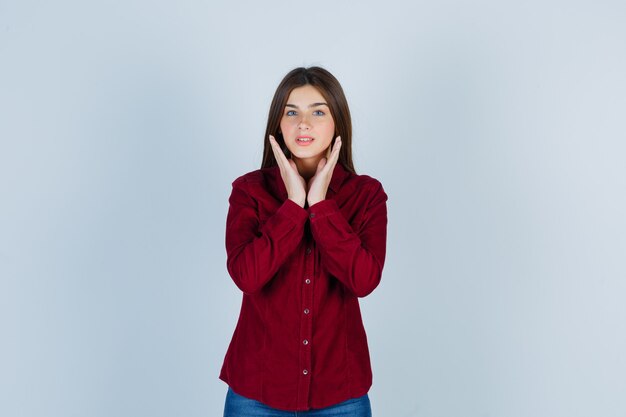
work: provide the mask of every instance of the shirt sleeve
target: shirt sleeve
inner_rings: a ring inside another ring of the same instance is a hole
[[[226,224],[225,243],[227,254],[227,270],[235,283],[244,293],[253,293],[261,289],[276,273],[280,267],[299,244],[304,234],[304,225],[307,219],[307,211],[292,200],[286,199],[273,215],[267,219],[264,224],[260,225],[257,203],[250,195],[248,191],[248,185],[244,179],[233,181],[233,187],[229,202],[229,208]]]
[[[370,196],[359,228],[356,233],[341,212],[335,200],[329,199],[320,201],[309,208],[309,214],[312,234],[320,250],[322,264],[327,268],[328,272],[339,280],[358,297],[363,297],[371,293],[379,284],[384,264],[386,249],[387,211],[386,203],[387,197],[381,183],[377,181],[370,190]]]

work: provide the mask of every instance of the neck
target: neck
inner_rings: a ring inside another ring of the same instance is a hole
[[[311,158],[301,159],[294,156],[292,158],[294,161],[298,170],[299,174],[307,181],[315,175],[319,161],[322,159],[322,155],[318,158]]]

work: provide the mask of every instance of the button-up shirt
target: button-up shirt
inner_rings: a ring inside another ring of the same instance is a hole
[[[325,199],[305,208],[287,198],[287,192],[278,166],[264,168],[244,174],[233,181],[226,224],[225,243],[227,255],[227,269],[234,282],[243,293],[240,315],[219,376],[237,393],[277,409],[297,411],[326,407],[367,393],[372,384],[372,375],[367,339],[362,320],[358,299],[371,293],[380,282],[385,258],[387,219],[386,194],[380,182],[373,177],[353,174],[336,163]]]

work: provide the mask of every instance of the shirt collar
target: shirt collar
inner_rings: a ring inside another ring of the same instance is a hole
[[[338,161],[334,168],[329,187],[334,194],[338,193],[345,179],[349,173]],[[285,198],[288,196],[286,188],[283,180],[280,174],[280,169],[277,165],[272,167],[271,168],[272,178],[275,186],[278,190],[281,195]]]

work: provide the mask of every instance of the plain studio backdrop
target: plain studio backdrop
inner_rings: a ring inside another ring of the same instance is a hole
[[[212,2],[207,0],[159,1],[46,1],[0,0],[0,415],[8,417],[212,417],[221,415],[227,386],[217,377],[239,313],[241,294],[227,274],[224,231],[232,180],[260,166],[263,136],[270,100],[281,78],[293,67],[319,65],[331,71],[343,85],[353,116],[356,172],[379,178],[389,195],[388,253],[381,285],[361,302],[373,365],[374,384],[369,394],[376,417],[620,417],[626,414],[626,29],[626,7],[623,1],[418,1]]]

